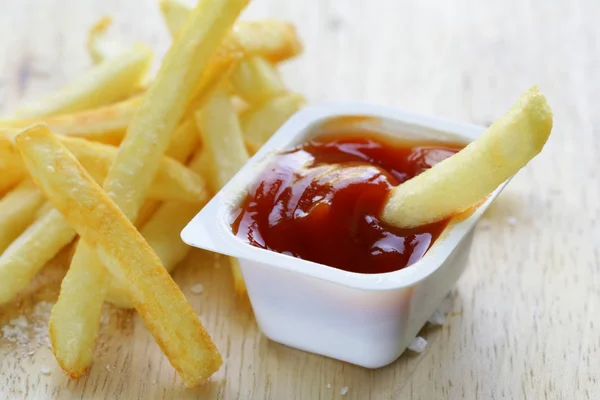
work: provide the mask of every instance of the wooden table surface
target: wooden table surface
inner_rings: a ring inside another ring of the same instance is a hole
[[[35,340],[18,344],[0,343],[0,399],[409,399],[600,399],[600,126],[600,3],[596,0],[454,0],[311,0],[301,1],[255,0],[246,13],[247,17],[276,17],[294,21],[307,48],[302,56],[283,67],[286,82],[313,102],[328,100],[366,100],[485,126],[507,109],[520,93],[537,83],[546,94],[555,114],[555,125],[551,139],[541,155],[516,176],[477,228],[469,267],[457,285],[452,313],[444,326],[422,331],[430,346],[421,355],[405,355],[388,367],[373,371],[280,346],[262,337],[250,312],[233,299],[228,270],[219,256],[197,251],[173,274],[222,350],[226,363],[204,388],[186,389],[135,314],[115,311],[107,307],[101,338],[90,373],[78,381],[70,381],[62,374],[44,341],[47,310],[54,299],[63,268],[47,268],[23,299],[25,308],[36,306],[38,320],[28,316]],[[88,26],[107,13],[115,17],[118,32],[130,41],[136,38],[150,42],[162,55],[170,41],[154,0],[2,0],[0,7],[0,107],[4,112],[22,100],[55,89],[91,64],[84,46]],[[193,295],[189,288],[200,281],[207,289],[202,295]],[[0,309],[3,320],[14,317],[14,308]],[[347,385],[348,393],[343,397],[339,391]]]

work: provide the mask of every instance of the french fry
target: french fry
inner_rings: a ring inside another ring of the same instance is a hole
[[[299,110],[304,103],[304,99],[301,95],[293,93],[289,93],[275,97],[262,104],[257,105],[240,114],[240,121],[245,138],[254,146],[260,146],[266,142],[277,129],[298,110]]]
[[[291,58],[296,56],[302,52],[302,45],[292,24],[284,21],[274,20],[260,20],[258,21],[241,21],[236,24],[233,29],[233,34],[248,55],[259,55],[265,59],[272,63],[277,63]]]
[[[249,156],[246,149],[241,129],[236,112],[229,95],[224,88],[220,87],[211,96],[204,106],[196,112],[196,117],[198,128],[202,136],[202,141],[211,165],[212,176],[207,176],[211,188],[215,193],[230,180],[248,160]],[[237,261],[231,257],[231,262],[235,288],[238,294],[246,294],[245,285]],[[201,167],[201,160],[197,160]]]
[[[261,21],[241,21],[235,24],[233,29],[232,36],[242,47],[245,53],[251,55],[259,55],[269,61],[275,63],[294,57],[302,52],[302,47],[293,25],[284,21],[272,20],[263,20]],[[172,37],[176,36],[190,12],[190,8],[186,5],[177,0],[161,0],[160,5],[161,11],[165,20]]]
[[[243,51],[235,39],[230,36],[225,38],[211,59],[206,72],[196,86],[193,92],[192,99],[189,103],[185,113],[186,117],[193,116],[195,110],[201,107],[208,97],[230,74],[235,68],[239,62],[243,57]]]
[[[247,102],[251,104],[258,104],[278,95],[284,93],[286,89],[277,71],[272,64],[267,61],[263,58],[258,56],[249,56],[240,62],[230,76],[230,80],[234,91]]]
[[[41,218],[52,210],[54,209],[50,202],[46,201],[45,201],[36,212],[35,216],[35,220],[37,220]]]
[[[159,6],[165,20],[168,29],[172,37],[175,38],[179,31],[186,21],[191,12],[191,8],[184,4],[178,1],[172,0],[160,0]]]
[[[190,247],[181,240],[180,233],[186,225],[201,209],[202,205],[189,204],[171,201],[163,203],[139,231],[159,257],[167,272],[171,272],[189,253]],[[106,298],[107,301],[121,308],[130,308],[134,307],[124,287],[113,280],[113,284],[109,287]],[[203,152],[196,152],[188,167],[198,174],[202,173],[205,164]]]
[[[91,68],[68,85],[49,96],[41,99],[16,111],[10,117],[14,119],[30,119],[85,110],[109,104],[124,99],[138,90],[150,66],[152,59],[152,52],[148,47],[141,44],[135,44],[131,49],[101,63]]]
[[[23,232],[6,250],[0,257],[0,281],[6,284],[0,289],[0,304],[6,303],[25,287],[43,266],[74,238],[75,233],[64,221],[59,213],[50,213],[36,214],[30,201],[15,202],[11,200],[10,213],[14,216],[31,214],[31,220],[36,219],[36,222]],[[159,164],[160,168],[148,193],[151,198],[165,200],[172,199],[179,200],[184,199],[193,204],[198,204],[206,199],[207,193],[199,176],[175,161],[165,157]],[[110,164],[115,158],[116,150],[110,146],[86,141],[81,139],[61,138],[64,143],[77,154],[92,176],[100,183],[104,181]],[[149,215],[159,205],[155,203],[154,208],[148,211]],[[24,167],[21,160],[20,168]]]
[[[88,34],[87,42],[87,46],[90,56],[95,64],[98,64],[108,59],[121,53],[125,50],[124,47],[114,40],[108,38],[107,32],[112,24],[112,19],[106,15],[93,25]]]
[[[52,208],[48,203],[35,214],[36,223],[27,229],[0,257],[0,281],[7,283],[0,291],[0,304],[6,303],[25,287],[43,266],[74,238],[75,232],[64,221],[58,212],[47,215]],[[206,195],[203,182],[198,181],[198,175],[164,157],[161,165],[149,192],[151,198],[142,209],[140,218],[148,219],[160,204],[157,200],[173,198],[186,198],[193,203],[199,203]],[[77,154],[90,173],[100,183],[104,181],[108,170],[115,158],[117,149],[113,147],[90,142],[81,139],[61,138],[67,146]],[[174,133],[167,153],[181,160],[187,159],[199,140],[194,120],[190,119],[184,130],[179,128]],[[19,171],[19,181],[26,173],[21,156],[7,138],[0,135],[0,156],[2,155],[2,143],[8,143],[7,154],[16,157],[9,171]],[[29,252],[28,248],[35,248],[35,254]],[[0,157],[1,163],[8,158]],[[172,182],[170,177],[176,177]],[[17,275],[14,271],[21,271]],[[63,232],[59,232],[62,227]]]
[[[0,254],[12,243],[12,241],[16,238],[25,230],[34,219],[36,210],[43,204],[44,198],[42,194],[30,180],[25,180],[0,200]]]
[[[177,200],[197,203],[199,198],[205,197],[204,183],[200,177],[178,162],[168,157],[161,157],[154,166],[157,170],[148,189],[148,196],[154,199],[167,200]],[[117,162],[121,149],[99,143],[73,138],[60,137],[61,142],[75,155],[89,172],[101,183],[105,176],[107,180],[112,165]],[[138,162],[149,161],[151,158],[143,158],[135,160]]]
[[[203,146],[207,150],[209,159],[214,166],[214,176],[208,179],[210,189],[216,192],[246,163],[249,157],[245,145],[237,115],[226,90],[222,87],[213,93],[203,108],[199,109],[196,114],[196,118],[198,129],[201,134]]]
[[[204,183],[200,177],[176,161],[167,157],[163,157],[156,165],[158,169],[148,193],[149,197],[161,200],[177,200],[191,202],[196,202],[205,195]],[[108,145],[77,138],[60,137],[60,139],[98,182],[102,182],[106,177],[110,167],[118,156],[118,148]],[[20,166],[16,165],[12,168],[23,168],[22,161]]]
[[[452,216],[473,206],[491,193],[503,182],[516,173],[541,151],[549,136],[552,128],[552,113],[544,96],[534,87],[519,98],[515,105],[489,127],[481,136],[458,153],[439,163],[430,169],[394,188],[384,208],[382,217],[387,223],[400,227],[416,227]]]
[[[42,122],[46,123],[51,131],[56,134],[75,137],[81,137],[89,140],[116,145],[120,143],[143,98],[140,94],[126,100],[97,108],[74,113],[26,120],[8,120],[0,121],[0,132],[8,133],[17,131],[36,123]]]
[[[40,125],[31,128],[18,135],[16,141],[31,174],[43,192],[76,230],[84,241],[97,253],[101,261],[119,281],[127,282],[130,295],[140,315],[171,363],[180,374],[186,385],[191,386],[201,383],[216,371],[222,363],[221,356],[193,310],[152,249],[119,208],[59,141],[44,126]]]
[[[186,162],[198,145],[200,138],[193,118],[185,118],[178,126],[173,135],[165,154],[182,163]],[[139,228],[144,225],[157,209],[160,205],[160,201],[150,199],[145,201],[140,210],[134,225]],[[200,198],[197,198],[198,203],[202,201]],[[194,171],[196,175],[201,176]]]
[[[22,163],[20,155],[13,145],[10,139],[6,136],[0,135],[0,195],[4,194],[4,193],[15,186],[25,177],[26,173],[22,167]]]
[[[173,135],[165,154],[182,163],[185,163],[200,143],[200,137],[198,133],[194,117],[187,117],[178,126]]]
[[[114,231],[109,235],[99,235],[99,246],[90,236],[97,235],[97,231],[82,224],[80,234],[86,243],[80,243],[61,289],[61,293],[50,317],[50,336],[54,351],[61,366],[73,377],[81,376],[88,368],[97,334],[102,304],[104,300],[108,277],[102,262],[108,267],[119,283],[128,282],[130,296],[143,319],[187,385],[196,385],[209,376],[221,365],[220,356],[195,317],[195,325],[185,320],[186,310],[191,310],[154,254],[155,261],[139,253],[143,247],[139,248],[133,265],[121,264],[119,259],[109,258],[111,245],[107,239],[122,235],[114,244],[138,245],[125,235],[127,219],[135,220],[157,170],[159,160],[169,143],[171,135],[184,114],[197,82],[202,82],[210,71],[209,64],[215,51],[245,5],[247,0],[201,0],[187,20],[167,54],[155,81],[150,87],[139,110],[130,126],[104,184],[107,194],[116,204],[118,216],[123,222],[123,231]],[[175,317],[169,310],[181,308],[181,312]],[[173,323],[180,326],[183,331],[173,332]],[[77,310],[72,310],[69,305],[79,301]],[[105,229],[117,229],[115,223]],[[149,248],[140,235],[138,240]],[[97,250],[100,260],[93,253]],[[168,303],[168,310],[161,308]],[[130,257],[129,253],[118,257]],[[77,252],[84,252],[80,258]]]
[[[54,257],[58,252],[75,238],[76,233],[57,210],[52,210],[35,220],[0,256],[0,296],[0,304],[6,303],[15,297],[32,280],[42,267]]]

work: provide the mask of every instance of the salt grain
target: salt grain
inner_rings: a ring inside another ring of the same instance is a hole
[[[418,353],[422,353],[426,348],[428,343],[424,338],[420,337],[416,337],[413,341],[408,347],[408,349],[414,352]]]
[[[347,386],[345,386],[341,389],[340,394],[342,395],[346,395],[348,393],[349,389]]]
[[[516,217],[512,216],[511,216],[507,218],[507,221],[509,225],[514,226],[518,223],[518,219]]]
[[[191,287],[191,289],[190,289],[193,294],[199,294],[203,293],[204,289],[204,286],[200,283],[197,284]]]
[[[111,370],[111,368],[109,364],[106,365],[106,370],[109,371]]]
[[[40,372],[45,375],[49,375],[51,372],[50,368],[49,368],[45,366],[43,366],[42,368],[41,366]]]
[[[331,388],[331,384],[329,383],[326,385],[327,389],[330,389]]]

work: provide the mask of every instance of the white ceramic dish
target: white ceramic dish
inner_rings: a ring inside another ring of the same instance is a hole
[[[476,222],[506,184],[501,185],[470,217],[458,222],[452,222],[421,260],[402,270],[381,274],[364,274],[348,272],[254,247],[236,238],[230,227],[232,213],[247,193],[247,188],[278,151],[292,147],[323,131],[324,127],[335,119],[348,116],[364,116],[369,118],[355,120],[353,126],[372,129],[394,137],[455,142],[470,142],[482,133],[483,128],[418,115],[405,111],[361,103],[332,103],[307,107],[289,119],[261,149],[182,231],[182,239],[190,245],[238,258],[247,287],[250,300],[260,329],[270,339],[288,346],[334,358],[369,368],[377,368],[390,364],[401,355],[456,282],[466,265]]]

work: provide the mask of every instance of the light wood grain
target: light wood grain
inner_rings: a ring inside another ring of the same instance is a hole
[[[477,124],[488,124],[511,104],[520,93],[536,82],[546,94],[556,115],[554,133],[544,152],[510,183],[478,228],[468,269],[457,285],[454,311],[443,328],[427,328],[422,334],[430,343],[424,355],[405,355],[389,367],[372,371],[273,344],[261,336],[247,307],[234,301],[228,268],[221,257],[195,250],[174,275],[223,352],[226,364],[205,387],[186,390],[136,315],[108,309],[93,367],[88,375],[75,383],[63,376],[45,344],[28,356],[29,346],[0,343],[0,398],[21,399],[395,399],[600,399],[600,161],[600,27],[600,3],[596,0],[415,1],[377,0],[313,0],[301,1],[255,0],[246,14],[249,18],[269,16],[294,20],[305,43],[306,53],[283,68],[286,81],[314,102],[337,99],[367,100]],[[144,39],[161,53],[168,47],[168,36],[153,0],[3,0],[0,6],[0,108],[5,111],[19,102],[56,88],[90,64],[84,45],[87,27],[103,14],[115,15],[117,30],[129,40]],[[60,258],[33,284],[45,288],[34,297],[21,296],[22,308],[31,308],[38,299],[53,301],[61,273]],[[189,288],[200,281],[207,289],[201,296],[192,295]],[[14,316],[10,306],[0,310],[0,325]],[[339,393],[343,385],[350,387],[345,397]]]

